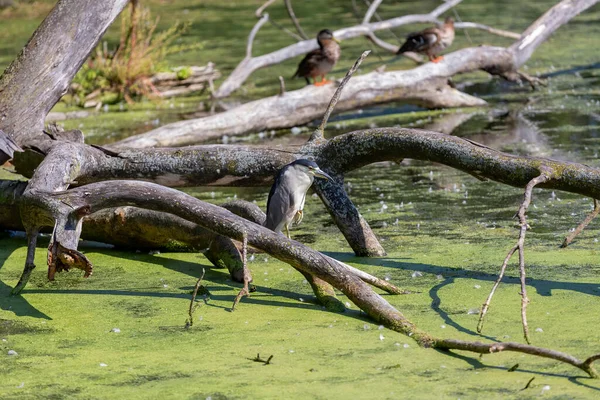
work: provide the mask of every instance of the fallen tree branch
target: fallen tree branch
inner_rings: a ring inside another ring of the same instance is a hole
[[[519,258],[519,267],[521,287],[521,314],[524,337],[528,344],[531,344],[530,339],[527,320],[526,309],[529,302],[526,290],[526,277],[524,253],[524,243],[526,232],[529,227],[526,218],[525,214],[531,202],[533,188],[537,185],[548,181],[551,177],[546,173],[542,173],[541,175],[534,178],[527,184],[524,194],[524,198],[519,208],[517,215],[519,219],[520,228],[517,243],[508,253],[504,261],[499,275],[482,307],[476,332],[481,333],[483,328],[484,319],[488,310],[494,293],[503,278],[508,262],[514,253],[518,250]]]
[[[134,204],[139,207],[169,212],[207,227],[217,233],[241,240],[247,232],[249,243],[267,252],[301,270],[320,277],[344,292],[350,299],[374,319],[389,328],[412,337],[420,346],[448,350],[463,350],[483,354],[504,351],[514,351],[553,359],[570,364],[586,372],[592,377],[599,377],[592,364],[600,355],[594,355],[582,362],[573,356],[553,350],[515,343],[494,343],[488,344],[450,339],[437,339],[420,330],[359,279],[348,274],[348,270],[341,265],[326,258],[294,241],[277,234],[265,228],[242,219],[215,206],[200,201],[188,195],[150,183],[126,181],[114,181],[87,185],[64,192],[45,194],[47,200],[60,202],[66,215],[78,216],[106,207],[113,207],[115,203]]]
[[[478,342],[470,342],[452,339],[442,339],[435,342],[434,347],[439,349],[452,350],[462,350],[484,354],[488,354],[506,351],[518,352],[556,360],[569,364],[586,372],[590,377],[599,378],[598,372],[594,369],[592,364],[595,360],[600,359],[600,354],[595,355],[590,357],[583,362],[575,357],[568,354],[554,350],[523,344],[511,342],[494,343],[490,344]]]

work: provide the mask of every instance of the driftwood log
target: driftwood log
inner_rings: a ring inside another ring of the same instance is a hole
[[[2,227],[18,224],[14,207],[19,209],[21,223],[26,232],[28,249],[23,274],[13,293],[17,294],[24,288],[33,269],[38,232],[45,227],[53,228],[48,254],[48,277],[53,280],[56,272],[76,268],[84,270],[86,277],[92,275],[93,263],[77,250],[84,218],[107,209],[130,206],[152,213],[159,212],[170,216],[172,225],[185,220],[190,230],[201,226],[215,235],[243,242],[268,253],[313,279],[313,288],[318,299],[332,308],[338,303],[333,288],[338,289],[373,319],[389,328],[410,336],[421,346],[449,350],[455,349],[479,353],[514,351],[550,358],[571,364],[594,377],[599,377],[592,364],[600,355],[593,355],[584,360],[553,350],[517,343],[485,343],[437,338],[421,330],[373,290],[371,285],[395,294],[403,291],[334,260],[223,208],[203,202],[170,187],[189,185],[247,185],[267,183],[281,166],[298,157],[312,157],[335,178],[335,182],[318,182],[317,192],[357,253],[376,254],[384,251],[345,193],[342,185],[344,173],[373,162],[407,157],[439,162],[480,177],[519,187],[531,186],[532,181],[540,186],[568,191],[596,198],[600,197],[600,170],[580,164],[543,159],[512,156],[466,140],[434,132],[394,128],[386,128],[352,132],[326,141],[319,131],[304,145],[294,150],[264,149],[245,146],[204,146],[168,149],[124,149],[113,151],[84,144],[81,132],[44,132],[43,120],[48,112],[68,87],[71,79],[110,23],[126,4],[126,0],[111,0],[101,3],[91,0],[60,0],[23,50],[0,80],[0,146],[2,162],[12,157],[17,171],[30,176],[29,182],[0,181],[0,218]],[[580,11],[587,1],[562,1]],[[557,17],[551,12],[541,26],[550,27]],[[563,10],[560,19],[573,15]]]
[[[151,77],[150,81],[161,97],[166,98],[185,95],[206,90],[208,88],[213,89],[213,82],[221,77],[220,72],[215,67],[214,63],[209,63],[205,66],[201,66],[182,67],[174,68],[172,72],[160,72]],[[179,79],[178,74],[181,70],[189,70],[189,76],[184,79]]]
[[[485,101],[459,91],[449,85],[448,79],[458,74],[480,70],[514,81],[526,80],[531,81],[536,80],[518,71],[540,45],[557,29],[579,13],[595,4],[598,0],[572,0],[560,2],[528,27],[517,41],[508,47],[482,46],[462,49],[446,55],[441,63],[427,63],[410,70],[386,72],[372,72],[353,78],[344,90],[336,108],[337,111],[345,111],[380,103],[400,100],[429,107],[485,106]],[[216,115],[172,123],[142,134],[130,137],[114,144],[110,147],[134,147],[138,148],[189,145],[228,136],[296,126],[305,124],[321,116],[336,88],[332,85],[317,87],[311,85],[295,91],[250,102]]]

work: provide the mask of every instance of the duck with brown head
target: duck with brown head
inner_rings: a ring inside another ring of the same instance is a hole
[[[453,18],[447,17],[443,25],[430,28],[409,34],[405,42],[400,48],[396,54],[401,54],[407,52],[415,52],[426,55],[431,62],[437,63],[444,58],[437,55],[452,44],[455,35]]]
[[[310,84],[309,77],[313,79],[315,86],[320,86],[330,82],[325,79],[325,75],[329,72],[337,62],[341,54],[341,49],[339,45],[339,41],[334,37],[332,32],[328,29],[322,29],[317,36],[317,41],[319,45],[319,49],[309,52],[300,63],[296,72],[292,78],[299,77],[305,77],[307,84]],[[321,75],[321,81],[317,83],[316,78]]]

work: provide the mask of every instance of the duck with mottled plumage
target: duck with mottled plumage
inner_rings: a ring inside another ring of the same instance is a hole
[[[315,86],[321,86],[330,82],[325,79],[325,75],[332,69],[340,57],[341,51],[338,40],[334,37],[332,32],[328,29],[324,29],[319,32],[317,36],[317,41],[319,45],[319,49],[309,52],[300,63],[296,72],[292,78],[299,77],[305,77],[307,84],[310,84],[309,77],[313,79]],[[317,83],[316,78],[321,75],[321,81]]]
[[[401,54],[407,52],[415,52],[426,55],[430,61],[436,63],[442,60],[442,56],[437,55],[452,44],[455,35],[453,18],[447,17],[443,25],[430,28],[417,32],[409,34],[405,42],[400,48],[396,54]]]

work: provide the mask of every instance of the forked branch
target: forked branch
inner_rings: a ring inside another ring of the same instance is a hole
[[[531,202],[533,188],[539,184],[547,182],[550,178],[549,174],[543,173],[530,181],[525,188],[524,198],[517,213],[520,227],[517,243],[509,251],[503,263],[498,277],[481,309],[477,330],[480,334],[483,328],[484,319],[489,308],[492,298],[504,275],[508,263],[513,254],[518,250],[519,258],[519,267],[521,287],[521,314],[524,336],[525,340],[530,343],[529,331],[528,327],[526,311],[529,301],[526,290],[526,276],[524,252],[524,243],[526,232],[529,227],[526,218],[526,212]]]

